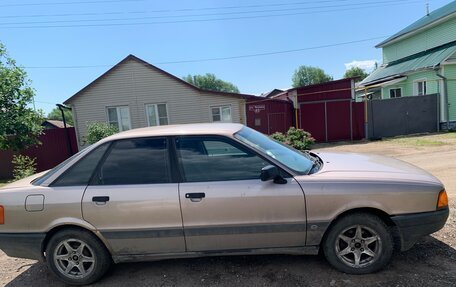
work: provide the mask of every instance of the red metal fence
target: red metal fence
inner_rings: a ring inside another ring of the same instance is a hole
[[[346,140],[359,140],[364,138],[364,103],[358,103],[354,101],[354,79],[343,79],[320,84],[290,89],[280,94],[273,98],[268,98],[261,100],[251,101],[247,103],[247,125],[265,134],[270,134],[276,131],[286,132],[290,126],[296,126],[295,121],[298,120],[297,126],[311,133],[317,142],[343,141]],[[298,107],[297,112],[299,117],[295,120],[295,112],[291,100],[296,100]]]
[[[66,129],[60,128],[58,129],[46,129],[39,139],[42,144],[37,146],[32,147],[15,154],[22,154],[36,159],[37,165],[37,172],[43,171],[52,168],[78,151],[75,132],[75,128],[67,128],[71,146],[71,152],[69,151],[68,140],[65,130]],[[12,174],[13,166],[11,162],[14,152],[10,151],[0,151],[0,178],[5,179],[12,178]]]
[[[356,103],[349,99],[347,100],[339,100],[325,101],[301,103],[299,112],[300,114],[300,127],[305,130],[311,133],[317,142],[325,142],[349,140],[359,140],[364,138],[364,103]]]
[[[286,132],[293,123],[293,107],[291,102],[284,100],[265,99],[260,101],[254,101],[246,104],[247,114],[247,126],[252,128],[265,134],[271,134],[277,132]]]

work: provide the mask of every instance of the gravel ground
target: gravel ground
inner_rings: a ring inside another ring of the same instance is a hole
[[[456,134],[444,134],[396,139],[385,141],[351,144],[343,143],[317,146],[322,150],[331,150],[350,151],[390,155],[417,165],[431,172],[445,183],[449,196],[452,209],[447,225],[440,231],[424,238],[409,251],[395,255],[390,265],[384,270],[375,274],[357,276],[340,273],[331,268],[322,256],[241,256],[170,260],[158,262],[125,264],[116,265],[104,279],[94,286],[246,286],[414,286],[456,286],[456,217],[455,213],[456,189]],[[45,264],[34,261],[8,257],[0,251],[0,286],[64,286],[47,271]]]

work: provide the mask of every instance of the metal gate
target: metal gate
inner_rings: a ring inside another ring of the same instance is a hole
[[[368,106],[368,132],[371,139],[394,136],[438,131],[439,121],[438,94],[418,96],[411,96],[396,98],[369,101]]]
[[[314,138],[319,142],[350,140],[353,140],[353,122],[352,99],[341,99],[339,100],[317,101],[300,103],[300,127],[305,130],[311,133]]]

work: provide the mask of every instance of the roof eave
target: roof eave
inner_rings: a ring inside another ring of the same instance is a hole
[[[426,30],[445,21],[449,19],[449,18],[456,17],[456,13],[454,13],[445,16],[423,26],[411,31],[407,32],[407,33],[394,36],[388,38],[375,46],[375,48],[382,48],[386,46],[390,45],[394,43],[410,37],[424,30]]]
[[[195,86],[182,79],[179,78],[174,75],[167,72],[139,58],[131,54],[130,54],[118,63],[105,72],[87,85],[72,96],[63,102],[66,105],[71,105],[72,100],[73,100],[78,96],[91,87],[97,82],[107,75],[122,64],[129,60],[133,60],[141,63],[148,67],[157,71],[177,81],[178,82],[183,84],[199,92],[214,94],[221,95],[230,96],[243,99],[247,99],[255,96],[247,94],[234,93],[205,90]]]

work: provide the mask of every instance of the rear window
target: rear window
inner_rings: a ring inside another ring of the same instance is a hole
[[[167,140],[164,138],[142,138],[136,139],[121,140],[114,142],[105,160],[98,170],[93,182],[94,185],[116,185],[139,184],[168,183],[171,181],[171,176],[168,153]]]
[[[90,179],[97,165],[109,146],[109,142],[96,148],[77,162],[61,175],[57,180],[53,182],[52,186],[83,186],[88,185]]]

